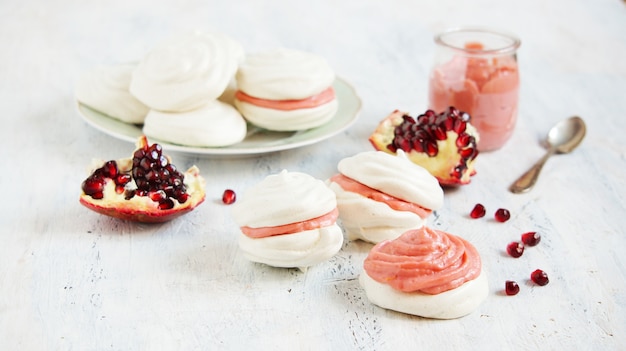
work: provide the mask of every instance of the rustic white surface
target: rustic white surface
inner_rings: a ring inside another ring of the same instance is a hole
[[[367,349],[543,349],[626,350],[626,136],[626,3],[616,0],[495,1],[317,1],[306,4],[294,1],[216,1],[182,0],[165,5],[149,1],[107,1],[31,0],[0,3],[0,119],[0,159],[2,163],[0,215],[0,350],[50,350]],[[356,281],[369,245],[361,242],[348,242],[336,257],[307,271],[276,269],[248,262],[239,254],[235,239],[237,230],[226,206],[219,203],[223,189],[232,188],[240,192],[269,174],[285,169],[303,171],[323,180],[333,174],[339,159],[371,148],[366,139],[379,120],[398,107],[418,114],[426,108],[426,79],[434,48],[431,36],[440,29],[465,24],[486,24],[516,32],[523,40],[519,54],[522,76],[520,119],[512,140],[502,150],[478,156],[478,174],[469,186],[446,191],[445,206],[430,220],[432,225],[470,239],[481,252],[490,281],[490,295],[474,314],[452,321],[428,320],[383,310],[370,304]],[[92,213],[78,203],[79,186],[92,157],[117,158],[130,154],[132,146],[93,129],[80,119],[73,106],[73,85],[80,72],[97,64],[135,61],[163,37],[193,28],[216,29],[235,37],[249,52],[281,45],[315,52],[326,57],[340,76],[353,83],[364,103],[359,121],[347,131],[327,141],[309,147],[251,158],[221,159],[172,154],[179,168],[197,164],[207,178],[207,201],[194,212],[170,223],[150,226],[121,222]],[[571,155],[554,157],[548,163],[535,190],[525,195],[512,195],[505,188],[544,152],[539,143],[552,123],[576,113],[588,122],[588,135],[582,146]],[[539,246],[528,249],[519,260],[504,254],[505,245],[531,229],[544,235]],[[528,282],[529,273],[542,267],[550,276],[550,284],[541,288]],[[489,215],[477,221],[466,216],[477,201],[486,205]],[[506,279],[518,280],[522,290],[516,297],[501,293]],[[490,219],[499,206],[511,210],[512,219],[503,225]]]

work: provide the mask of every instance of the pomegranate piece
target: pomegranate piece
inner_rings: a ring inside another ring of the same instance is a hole
[[[507,209],[501,208],[499,208],[495,213],[494,218],[499,222],[505,222],[509,220],[510,218],[510,213]]]
[[[470,213],[470,217],[475,219],[484,217],[486,213],[486,209],[485,208],[482,204],[479,203],[474,206]]]
[[[512,242],[508,244],[506,249],[508,254],[512,257],[517,258],[521,257],[524,251],[524,244],[521,242]]]
[[[531,273],[531,280],[538,285],[543,286],[547,285],[549,282],[548,275],[544,271],[540,269],[537,269]]]
[[[467,184],[475,173],[474,162],[478,154],[476,146],[479,138],[478,131],[470,124],[470,115],[451,107],[438,114],[434,111],[429,110],[415,118],[404,112],[396,110],[380,122],[375,131],[370,135],[369,140],[375,149],[394,154],[400,149],[405,152],[411,161],[423,167],[436,177],[441,185],[446,185],[450,186]]]
[[[233,190],[229,189],[226,189],[223,194],[222,199],[223,203],[226,204],[233,204],[236,200],[236,194]]]
[[[162,147],[158,144],[149,144],[146,137],[142,136],[138,139],[137,147],[131,158],[103,162],[101,166],[96,168],[82,184],[81,204],[99,213],[122,219],[144,222],[162,222],[170,220],[190,211],[204,201],[204,179],[200,176],[198,168],[194,166],[184,173],[179,172],[166,155],[162,154]]]
[[[515,281],[507,280],[505,283],[505,291],[506,295],[512,296],[518,294],[520,289],[519,285]]]
[[[535,246],[539,243],[541,239],[541,235],[539,233],[535,232],[528,232],[521,235],[521,239],[523,243],[527,246]]]

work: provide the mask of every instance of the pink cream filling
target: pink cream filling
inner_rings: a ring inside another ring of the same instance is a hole
[[[236,91],[235,96],[238,100],[252,104],[256,106],[265,108],[288,111],[309,108],[314,108],[330,102],[335,99],[335,92],[332,86],[318,94],[304,99],[294,100],[272,100],[259,98],[248,95],[240,90]]]
[[[423,218],[428,217],[432,212],[432,210],[422,207],[414,203],[408,202],[369,187],[341,174],[337,174],[330,178],[331,181],[336,183],[346,191],[357,193],[367,198],[384,203],[393,209],[399,211],[406,211],[414,213]]]
[[[364,269],[371,278],[380,283],[388,284],[395,289],[405,292],[419,292],[434,295],[459,287],[466,282],[477,278],[481,271],[481,260],[479,254],[473,245],[461,238],[438,230],[422,227],[422,228],[405,232],[397,239],[382,242],[374,246],[364,262]]]
[[[336,221],[338,217],[338,209],[336,208],[330,212],[321,216],[304,221],[292,223],[284,225],[253,228],[253,227],[244,226],[240,228],[243,233],[249,237],[254,238],[262,238],[276,235],[291,234],[309,230],[317,229],[333,225]]]

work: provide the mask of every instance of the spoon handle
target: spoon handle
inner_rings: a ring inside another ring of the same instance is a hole
[[[552,146],[543,157],[539,160],[527,171],[521,176],[510,186],[509,190],[513,193],[523,193],[529,191],[535,184],[544,165],[550,156],[555,153],[556,149]]]

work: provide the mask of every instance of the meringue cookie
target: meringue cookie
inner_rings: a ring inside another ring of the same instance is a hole
[[[246,191],[232,207],[233,218],[241,228],[238,241],[244,256],[252,261],[278,267],[297,267],[302,269],[328,259],[339,251],[343,242],[342,229],[336,224],[337,208],[334,193],[327,188],[323,182],[304,173],[284,171],[268,176],[262,181]]]
[[[380,283],[374,280],[366,274],[361,274],[359,277],[360,284],[366,292],[368,300],[379,307],[417,316],[436,319],[450,319],[459,318],[471,313],[483,302],[488,294],[488,282],[486,274],[482,270],[479,277],[465,283],[458,288],[434,295],[425,294],[417,292],[411,293],[405,293],[394,289],[386,284]]]
[[[264,180],[247,190],[232,208],[233,216],[240,227],[246,226],[254,228],[276,226],[299,222],[318,217],[330,212],[337,207],[335,194],[327,189],[323,181],[316,179],[305,173],[284,170],[279,173],[267,176]]]
[[[336,99],[326,104],[317,107],[292,110],[280,110],[261,107],[235,99],[234,104],[238,110],[242,113],[250,123],[268,130],[279,131],[291,131],[304,130],[320,126],[331,120],[335,115],[338,108],[338,103]]]
[[[426,220],[411,212],[394,210],[385,203],[370,199],[359,194],[349,191],[345,191],[341,186],[334,182],[330,182],[329,187],[336,194],[341,222],[349,240],[356,240],[358,239],[372,243],[376,243],[395,238],[401,233],[412,228],[418,228],[424,225]]]
[[[158,45],[145,56],[133,73],[130,89],[131,93],[146,105],[155,110],[175,112],[188,111],[199,107],[208,101],[216,99],[223,93],[236,72],[239,64],[245,55],[241,44],[222,34],[214,33],[193,32],[192,33],[171,38]]]
[[[360,275],[359,280],[371,302],[381,307],[423,317],[445,319],[458,318],[468,314],[478,307],[488,294],[488,284],[479,253],[472,244],[460,237],[439,230],[424,227],[408,231],[396,239],[379,243],[372,248],[363,264],[364,272]]]
[[[335,192],[342,224],[350,239],[360,239],[373,243],[396,238],[401,234],[410,229],[418,228],[424,225],[429,214],[443,206],[443,191],[436,179],[425,169],[411,162],[400,149],[396,156],[380,151],[367,151],[341,160],[338,165],[339,174],[327,180],[328,187]],[[366,196],[341,186],[342,177],[348,181],[355,182],[357,186],[371,192],[380,193],[384,196],[401,204],[399,209],[392,208],[388,203],[373,199],[371,193]],[[415,208],[420,211],[410,211],[406,206]]]
[[[245,138],[247,131],[247,125],[245,120],[233,106],[217,100],[212,100],[193,110],[182,112],[163,112],[151,109],[144,122],[143,133],[149,137],[181,145],[197,147],[223,147],[241,142]]]
[[[277,235],[259,239],[251,238],[242,233],[239,234],[238,241],[239,246],[244,255],[248,260],[265,264],[275,267],[290,268],[300,268],[302,271],[305,268],[327,260],[335,255],[340,249],[343,243],[343,236],[341,228],[337,225],[333,225],[328,227],[291,234]]]
[[[338,104],[334,89],[332,85],[335,79],[335,73],[324,59],[311,53],[281,48],[255,54],[248,55],[246,59],[240,66],[236,76],[239,91],[235,95],[234,103],[248,121],[262,128],[278,131],[291,131],[302,130],[317,127],[326,123],[336,115]]]
[[[149,109],[129,92],[129,88],[131,77],[136,65],[132,64],[109,65],[108,66],[102,65],[83,73],[79,78],[76,85],[75,94],[77,100],[82,103],[98,111],[123,122],[134,124],[142,124]]]
[[[247,55],[244,62],[240,66],[236,76],[238,88],[247,94],[259,98],[273,100],[300,100],[318,94],[333,84],[335,77],[334,71],[322,57],[306,52],[282,48]]]

